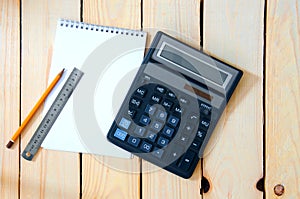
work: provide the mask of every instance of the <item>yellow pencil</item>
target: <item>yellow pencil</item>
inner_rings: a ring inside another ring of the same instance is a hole
[[[51,83],[49,86],[38,101],[30,112],[22,123],[21,125],[12,137],[6,146],[7,148],[11,148],[14,143],[19,136],[22,132],[22,131],[26,126],[29,122],[38,109],[42,104],[50,93],[54,87],[63,75],[64,69],[55,77],[55,78]]]

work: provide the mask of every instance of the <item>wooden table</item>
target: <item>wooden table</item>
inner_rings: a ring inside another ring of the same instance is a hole
[[[299,1],[259,0],[248,1],[226,0],[207,0],[203,3],[199,0],[51,0],[0,0],[0,134],[0,198],[147,198],[203,198],[207,199],[226,198],[300,198],[300,34],[300,8]],[[148,45],[157,30],[163,30],[199,49],[202,43],[204,50],[244,71],[244,76],[224,113],[221,121],[214,134],[213,142],[209,144],[207,152],[191,179],[186,180],[175,176],[163,170],[157,168],[152,172],[146,172],[152,165],[137,158],[128,161],[102,157],[103,162],[96,161],[94,156],[42,150],[34,162],[29,162],[20,157],[20,153],[24,148],[42,117],[37,115],[24,132],[16,145],[10,150],[5,148],[6,143],[42,93],[46,88],[51,61],[57,18],[64,18],[105,25],[145,30],[149,33]],[[130,170],[139,169],[140,173],[118,171],[102,164],[110,161],[118,161]],[[201,194],[201,189],[207,191],[207,183],[201,183],[201,178],[206,178],[210,186],[208,192]],[[276,186],[277,195],[281,195],[279,188],[284,186],[284,192],[282,196],[276,196],[274,192]],[[257,181],[260,187],[265,187],[265,193],[257,190]]]

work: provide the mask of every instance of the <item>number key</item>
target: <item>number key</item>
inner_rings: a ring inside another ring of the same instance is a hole
[[[168,120],[168,122],[171,126],[176,127],[179,121],[179,119],[178,118],[174,116],[170,116]]]
[[[157,134],[151,131],[148,131],[147,135],[147,139],[151,142],[155,142],[157,135]]]
[[[167,126],[165,126],[163,131],[163,135],[164,135],[171,138],[174,132],[174,129],[171,128]]]
[[[140,138],[136,138],[136,137],[131,136],[129,137],[127,142],[131,145],[135,147],[137,147],[140,142]]]
[[[150,123],[150,118],[144,115],[142,115],[140,119],[140,122],[141,124],[146,126],[147,125]]]
[[[147,142],[143,141],[140,148],[141,150],[147,153],[151,151],[152,147],[152,144],[151,144]]]
[[[165,138],[161,137],[160,136],[157,142],[158,145],[162,147],[165,147],[169,142],[169,140]]]

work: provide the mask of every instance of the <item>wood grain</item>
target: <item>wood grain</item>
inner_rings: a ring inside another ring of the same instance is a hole
[[[20,108],[19,104],[20,96],[20,19],[19,12],[20,6],[19,1],[15,0],[10,1],[0,1],[0,119],[1,117],[0,126],[0,133],[1,137],[0,148],[0,198],[18,198],[19,174],[19,153],[18,140],[12,149],[7,149],[6,144],[17,129],[19,125],[19,112]]]
[[[48,80],[48,74],[50,69],[53,46],[57,20],[59,18],[64,18],[79,19],[80,11],[80,1],[69,0],[65,1],[54,0],[50,1],[43,0],[39,1],[31,0],[22,1],[22,66],[21,89],[21,115],[23,119],[46,88]],[[79,167],[79,159],[77,154],[41,150],[32,162],[27,161],[21,157],[20,192],[20,198],[78,198],[80,190],[79,177],[80,172]],[[38,125],[41,120],[41,116],[37,116],[34,120],[29,128],[23,132],[21,148],[24,149],[30,138],[33,134]],[[40,115],[41,111],[36,115]]]
[[[83,198],[133,198],[139,198],[140,194],[140,162],[138,158],[130,159],[124,159],[87,155],[83,155],[82,160],[82,180]],[[107,0],[84,0],[83,19],[85,22],[103,25],[134,29],[140,29],[141,21],[141,3],[137,0],[127,0],[129,1],[115,0],[111,1]]]
[[[153,0],[144,0],[143,3],[143,30],[149,33],[147,39],[149,46],[156,32],[160,30],[165,32],[175,37],[180,38],[184,42],[194,47],[200,49],[200,0],[185,1],[175,0],[165,0],[161,1]]]
[[[263,175],[263,56],[264,2],[257,0],[253,1],[219,0],[204,1],[204,49],[214,55],[225,61],[230,63],[244,71],[244,75],[241,81],[227,106],[218,128],[214,133],[215,138],[210,140],[210,144],[215,147],[209,147],[211,151],[206,153],[204,160],[204,174],[209,180],[211,187],[210,191],[203,198],[247,198],[251,199],[256,198],[262,198],[264,194],[256,189],[256,183]]]
[[[300,94],[300,3],[296,0],[281,2],[283,1],[274,0],[276,1],[268,1],[267,13],[266,56],[266,141],[266,198],[277,198],[273,190],[275,185],[280,184],[284,185],[285,189],[285,193],[279,198],[300,198],[300,156],[300,147],[299,143],[300,139],[300,106],[299,102]]]
[[[148,47],[158,29],[176,37],[182,41],[187,43],[198,49],[200,48],[200,1],[192,0],[194,1],[182,1],[178,0],[174,1],[166,0],[145,0],[143,3],[143,30],[148,32]],[[201,198],[200,191],[200,184],[202,173],[200,163],[191,178],[187,180],[176,176],[145,161],[143,161],[142,167],[143,171],[142,182],[142,198],[168,198],[172,199],[179,198]]]

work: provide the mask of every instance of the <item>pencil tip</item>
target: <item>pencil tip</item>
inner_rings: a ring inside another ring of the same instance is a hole
[[[13,141],[9,141],[7,145],[6,146],[8,149],[11,148],[14,143]]]
[[[61,76],[64,72],[65,70],[65,69],[64,67],[60,73]]]

